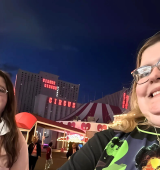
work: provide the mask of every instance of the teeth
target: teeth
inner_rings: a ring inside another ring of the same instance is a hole
[[[153,93],[153,97],[158,94],[160,94],[160,91],[155,92]]]

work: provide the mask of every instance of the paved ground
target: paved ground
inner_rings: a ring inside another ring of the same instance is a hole
[[[66,153],[57,152],[53,152],[52,154],[53,158],[53,164],[50,169],[51,170],[57,170],[57,168],[61,167],[67,160],[66,156],[65,158]],[[39,158],[36,165],[35,170],[44,170],[45,164],[45,160],[46,160],[45,158],[46,154],[44,153],[43,152],[41,158]]]

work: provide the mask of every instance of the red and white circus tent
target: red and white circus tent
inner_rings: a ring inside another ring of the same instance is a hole
[[[114,120],[113,116],[115,115],[123,113],[122,112],[119,107],[110,105],[109,104],[97,103],[85,103],[76,110],[71,114],[65,117],[60,119],[62,121],[72,121],[75,116],[81,117],[80,118],[80,120],[83,121],[86,119],[86,121],[88,116],[92,116],[96,118],[97,120],[99,117],[98,123],[108,123]]]

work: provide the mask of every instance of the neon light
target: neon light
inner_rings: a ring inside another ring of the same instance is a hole
[[[57,104],[57,99],[55,97],[54,102],[54,104]]]
[[[42,80],[44,83],[51,84],[55,85],[56,84],[55,81],[50,80],[43,78],[43,80]]]
[[[125,109],[128,109],[128,105],[129,97],[127,94],[126,97]]]
[[[58,105],[62,105],[62,100],[59,100],[59,101]]]
[[[126,98],[126,93],[123,93],[123,97],[122,108],[125,108],[125,104],[126,100],[125,102]]]
[[[66,101],[64,101],[63,104],[63,106],[66,106]]]
[[[71,107],[71,102],[68,102],[68,107]]]
[[[66,141],[67,140],[66,137],[60,137],[56,140],[59,141],[64,141],[62,140]]]
[[[75,103],[72,103],[72,108],[75,108]]]
[[[47,88],[55,90],[57,90],[57,86],[55,86],[56,82],[54,81],[43,78],[42,82],[44,83],[44,87]],[[54,86],[53,87],[53,85],[54,85]]]
[[[66,136],[70,139],[68,140],[72,140],[75,139],[73,140],[77,139],[82,141],[84,138],[84,137],[77,134],[73,134],[75,135],[68,135]]]
[[[49,98],[49,103],[52,103],[52,97]]]
[[[128,109],[129,96],[127,95],[125,94],[127,93],[123,93],[123,99],[122,104],[122,108]]]
[[[73,103],[69,101],[64,100],[64,101],[60,99],[49,97],[49,101],[48,99],[49,103],[52,103],[53,101],[53,104],[61,106],[66,106],[64,107],[68,106],[66,107],[71,107],[72,104],[72,108],[75,108],[76,107],[76,103]]]
[[[44,87],[47,88],[55,90],[57,90],[57,86],[55,86],[48,84],[44,84]],[[58,90],[59,90],[59,89],[58,88]]]

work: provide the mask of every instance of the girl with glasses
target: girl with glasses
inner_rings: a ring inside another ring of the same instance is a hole
[[[9,77],[5,72],[1,71],[0,72],[0,170],[29,170],[28,163],[28,149],[27,144],[22,134],[18,129],[16,125],[15,117],[16,111],[16,103],[15,99],[13,86],[11,81]]]
[[[133,82],[130,94],[130,102],[129,100],[130,109],[127,114],[118,115],[114,117],[114,121],[108,125],[109,129],[95,134],[81,149],[72,156],[70,160],[65,163],[59,170],[127,170],[160,170],[160,33],[157,33],[145,41],[144,45],[142,46],[137,55],[136,68],[131,74],[133,75]]]

